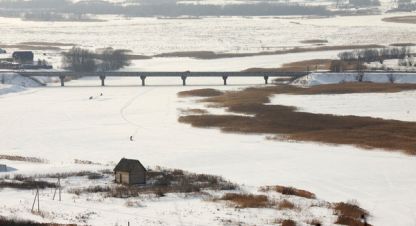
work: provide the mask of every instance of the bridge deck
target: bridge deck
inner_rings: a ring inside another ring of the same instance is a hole
[[[108,77],[138,77],[142,76],[151,77],[180,77],[184,76],[189,77],[221,77],[225,76],[232,77],[262,77],[266,76],[271,77],[300,77],[308,74],[311,72],[103,72],[83,73],[64,71],[17,71],[14,73],[18,73],[24,76],[45,76],[49,77],[70,76],[95,77],[103,76]]]

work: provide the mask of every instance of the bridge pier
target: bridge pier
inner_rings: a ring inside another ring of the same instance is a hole
[[[227,85],[227,82],[228,76],[222,76],[224,84],[225,85]]]
[[[186,82],[187,76],[183,75],[181,77],[183,86],[186,86]]]
[[[268,82],[269,76],[264,76],[265,83],[267,86]]]
[[[140,76],[141,82],[142,82],[142,86],[145,86],[145,82],[146,76],[142,76],[144,75]]]
[[[102,75],[99,76],[99,77],[101,81],[101,86],[105,86],[105,79],[106,77]]]
[[[60,75],[59,77],[60,81],[62,87],[66,85],[64,83],[65,81],[65,76],[64,75]]]

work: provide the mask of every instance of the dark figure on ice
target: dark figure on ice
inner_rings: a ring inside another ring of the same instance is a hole
[[[100,96],[103,96],[103,93],[101,93]]]
[[[133,141],[133,136],[130,136],[130,141]]]
[[[93,98],[93,96],[91,96],[90,95],[89,100],[92,100]]]

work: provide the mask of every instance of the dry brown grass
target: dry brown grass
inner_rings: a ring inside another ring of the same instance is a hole
[[[9,48],[13,48],[21,50],[47,50],[60,51],[61,49],[60,47],[54,46],[36,45],[17,44],[9,44],[11,45],[2,44],[1,46],[0,44],[0,48],[6,49]]]
[[[335,223],[343,225],[356,226],[361,226],[365,225],[361,221],[363,218],[368,219],[369,215],[368,211],[365,210],[361,208],[356,204],[352,203],[348,203],[340,202],[341,203],[337,203],[333,204],[334,213],[338,216],[337,220]],[[371,225],[367,223],[366,225],[370,226]]]
[[[217,53],[210,51],[200,51],[178,52],[164,53],[152,56],[155,57],[187,57],[199,59],[218,59],[222,58],[243,57],[255,56],[268,55],[277,55],[293,53],[311,52],[318,51],[346,50],[362,49],[369,48],[381,48],[385,46],[379,45],[369,44],[371,45],[355,45],[333,46],[306,47],[297,47],[290,49],[263,52],[249,53]]]
[[[321,221],[317,219],[312,219],[314,220],[311,220],[307,222],[309,225],[316,226],[321,226],[322,224],[322,222]]]
[[[295,221],[288,219],[284,220],[283,220],[281,224],[283,226],[296,226],[297,225]]]
[[[296,209],[296,206],[291,202],[285,199],[285,200],[282,201],[278,203],[278,209],[281,210],[289,209],[291,210]]]
[[[308,44],[321,44],[328,43],[328,40],[320,39],[312,39],[308,40],[304,40],[299,43]]]
[[[333,207],[336,215],[340,215],[345,216],[352,218],[359,219],[363,216],[367,218],[369,215],[368,211],[365,210],[360,207],[357,204],[353,203],[349,203],[341,202],[339,203],[335,203]]]
[[[294,94],[331,94],[377,92],[395,92],[416,89],[416,85],[404,84],[347,83],[343,84],[316,86],[308,89],[284,85],[254,88],[249,88],[239,91],[226,92],[223,95],[205,98],[203,101],[227,108],[233,112],[253,115],[255,117],[231,115],[195,115],[183,116],[179,118],[179,122],[188,123],[197,127],[217,127],[227,132],[248,133],[260,133],[280,135],[284,135],[289,139],[303,141],[310,141],[337,144],[348,144],[368,148],[379,148],[389,150],[400,150],[410,154],[416,154],[416,123],[367,117],[347,116],[340,116],[299,112],[293,107],[274,105],[263,105],[269,102],[269,96],[273,94],[289,93]]]
[[[316,197],[317,196],[313,193],[308,191],[295,188],[276,185],[277,186],[268,186],[262,187],[261,186],[260,191],[265,192],[269,191],[273,191],[286,195],[296,196],[311,199],[315,199]]]
[[[47,223],[38,223],[30,221],[14,219],[7,219],[3,217],[0,216],[0,226],[76,226],[76,224],[65,224]]]
[[[267,196],[263,195],[243,194],[230,193],[226,193],[218,200],[224,200],[229,201],[236,205],[236,207],[241,208],[266,208],[270,206],[269,200]]]
[[[393,17],[383,18],[382,20],[386,22],[401,23],[403,23],[416,24],[416,16],[400,16],[398,17]]]
[[[190,96],[197,97],[207,97],[218,96],[224,93],[220,91],[215,89],[205,88],[207,89],[198,89],[186,91],[179,92],[178,95],[180,97],[192,97]]]
[[[28,157],[13,155],[0,155],[0,159],[3,159],[13,161],[34,162],[32,163],[45,163],[49,162],[47,160],[34,157]]]
[[[207,110],[203,109],[182,109],[180,110],[182,114],[207,114],[208,112]]]

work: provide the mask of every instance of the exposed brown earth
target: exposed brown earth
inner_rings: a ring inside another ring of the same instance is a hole
[[[274,94],[332,94],[355,93],[384,92],[397,92],[405,90],[416,90],[416,85],[406,84],[384,84],[362,83],[347,83],[345,84],[324,85],[308,88],[302,88],[286,85],[252,88],[248,88],[243,90],[226,92],[218,96],[208,97],[201,100],[215,106],[228,108],[228,111],[255,116],[223,115],[195,115],[181,116],[178,121],[198,127],[215,127],[227,132],[274,134],[276,139],[283,139],[319,142],[333,144],[354,145],[368,149],[377,148],[404,152],[412,155],[416,155],[416,123],[367,117],[349,116],[341,116],[300,112],[294,107],[277,105],[264,105],[269,102],[269,97]]]
[[[416,16],[402,16],[400,17],[393,17],[383,18],[382,20],[386,22],[402,23],[415,24],[416,24]]]

